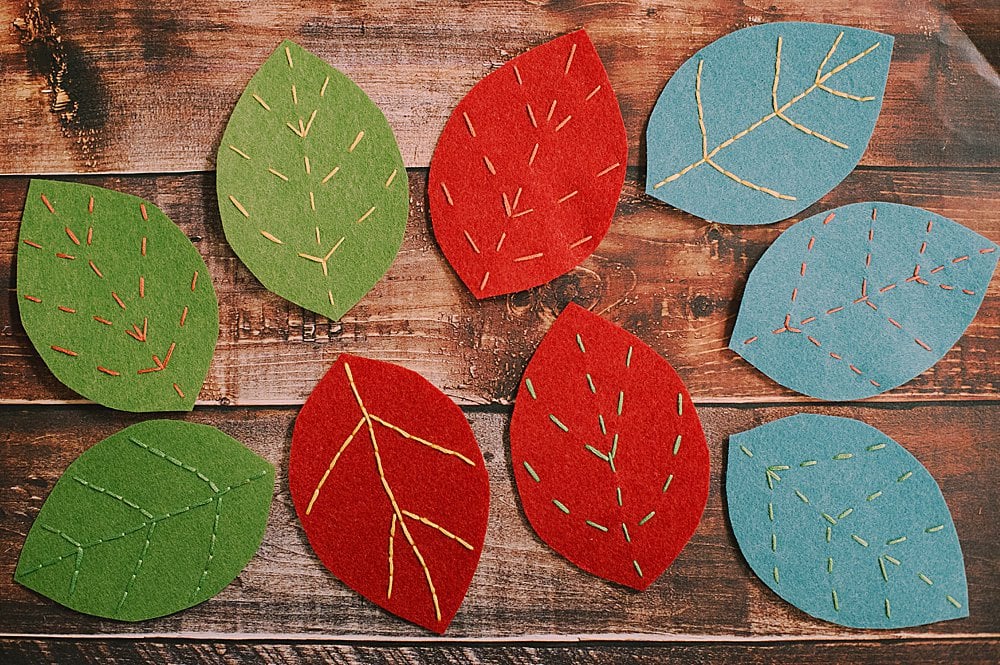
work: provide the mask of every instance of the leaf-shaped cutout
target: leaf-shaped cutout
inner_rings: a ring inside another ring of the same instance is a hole
[[[937,362],[961,336],[979,308],[997,262],[996,245],[952,220],[919,208],[883,202],[850,204],[809,218],[787,229],[760,259],[750,275],[729,347],[777,382],[799,392],[825,400],[853,400],[872,396],[907,382]]]
[[[191,410],[206,376],[218,335],[218,303],[206,265],[183,232],[155,206],[139,198],[97,187],[57,181],[31,180],[18,243],[17,284],[21,319],[27,334],[51,371],[65,385],[87,398],[111,408],[136,412]]]
[[[295,423],[289,466],[289,484],[296,511],[316,554],[329,570],[351,588],[388,611],[441,635],[459,608],[477,566],[483,547],[489,512],[489,483],[482,454],[464,415],[455,404],[420,375],[393,364],[342,354],[310,395]]]
[[[549,281],[575,267],[595,250],[610,226],[624,181],[628,146],[620,108],[598,54],[585,31],[580,30],[558,38],[518,56],[477,83],[451,114],[434,152],[428,179],[428,198],[435,236],[449,262],[477,299],[526,289]]]
[[[235,579],[256,552],[264,535],[276,474],[272,465],[214,427],[171,420],[151,420],[123,429],[86,451],[69,466],[51,491],[29,532],[14,575],[18,582],[76,611],[117,620],[139,621],[174,613],[209,599]]]
[[[761,25],[738,30],[705,47],[684,63],[670,79],[653,110],[647,129],[647,194],[707,220],[731,224],[766,224],[790,217],[818,200],[844,179],[862,158],[880,113],[893,45],[892,36],[866,30],[827,24],[789,22]]]
[[[555,550],[581,568],[600,577],[640,590],[652,584],[675,559],[696,529],[708,498],[709,456],[701,424],[685,386],[671,366],[636,336],[571,303],[555,322],[526,368],[515,404],[510,433],[512,463],[523,508],[536,533]]]
[[[221,142],[217,158],[217,194],[225,234],[234,251],[266,288],[307,309],[336,320],[358,302],[388,270],[402,243],[409,207],[408,179],[393,132],[380,110],[351,79],[293,42],[284,41],[254,75],[232,113]]]
[[[895,629],[968,616],[967,590],[963,556],[949,510],[933,477],[906,449],[874,427],[852,419],[800,413],[730,437],[726,485],[729,515],[740,549],[755,574],[785,600],[814,617],[849,627]]]

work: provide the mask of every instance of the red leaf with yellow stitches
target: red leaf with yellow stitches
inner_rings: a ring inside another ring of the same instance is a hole
[[[418,374],[393,364],[342,354],[311,394],[295,422],[289,466],[289,484],[296,510],[314,550],[326,567],[351,588],[387,610],[439,634],[444,632],[460,606],[480,558],[488,520],[489,485],[483,457],[463,413],[453,402]]]
[[[593,252],[609,228],[623,184],[627,159],[627,138],[618,103],[600,59],[586,32],[580,29],[521,54],[477,83],[452,113],[437,144],[429,172],[429,203],[435,236],[452,266],[477,299],[522,290],[544,283],[572,269]]]
[[[702,427],[685,386],[671,366],[636,336],[571,303],[555,322],[528,365],[517,396],[510,431],[512,462],[522,505],[536,533],[554,549],[585,571],[638,590],[646,589],[672,563],[696,529],[707,501],[709,457]]]

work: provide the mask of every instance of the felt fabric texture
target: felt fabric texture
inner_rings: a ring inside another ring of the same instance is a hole
[[[703,430],[687,389],[669,364],[634,335],[571,303],[557,319],[527,366],[518,391],[510,429],[512,467],[524,511],[537,534],[556,551],[587,572],[641,591],[654,582],[675,559],[697,528],[708,497],[709,457]]]
[[[284,41],[253,76],[232,113],[221,142],[217,158],[217,194],[225,235],[235,252],[266,288],[306,309],[336,320],[356,304],[388,270],[402,243],[409,207],[408,179],[394,134],[378,106],[348,77],[291,41]]]
[[[87,398],[114,409],[137,412],[191,410],[209,368],[218,335],[218,306],[210,275],[200,255],[182,231],[155,206],[135,196],[71,182],[31,180],[20,229],[17,259],[17,300],[24,329],[50,370],[62,383]]]
[[[210,599],[235,579],[260,546],[267,521],[274,485],[275,468],[235,440],[210,426],[169,420],[150,420],[127,428],[98,443],[75,460],[56,483],[29,531],[15,571],[15,581],[78,612],[125,621],[139,621],[174,613]]]
[[[855,400],[885,392],[914,378],[937,362],[957,342],[978,311],[997,263],[996,245],[956,222],[920,208],[881,202],[850,204],[809,218],[787,229],[765,253],[751,272],[729,347],[780,384],[813,397],[829,400]]]
[[[463,601],[482,552],[489,512],[489,482],[482,454],[463,413],[453,402],[420,375],[393,364],[342,354],[311,394],[295,422],[289,466],[289,484],[296,511],[313,549],[328,570],[350,587],[387,611],[442,635]]]
[[[571,270],[594,251],[608,230],[622,188],[627,162],[628,143],[618,103],[600,58],[585,31],[581,30],[557,38],[518,56],[478,82],[450,115],[432,158],[428,180],[428,199],[435,236],[450,264],[477,299],[523,290],[549,281]]]
[[[893,45],[891,35],[831,24],[788,22],[754,26],[731,33],[697,52],[670,78],[654,108],[647,127],[647,194],[704,219],[730,224],[765,224],[784,219],[811,205],[841,182],[862,158],[880,113]]]
[[[896,629],[969,616],[964,561],[951,515],[934,479],[920,463],[899,444],[868,424],[846,418],[804,414],[778,420],[730,437],[726,484],[729,515],[740,549],[756,575],[785,600],[814,617],[854,628]]]

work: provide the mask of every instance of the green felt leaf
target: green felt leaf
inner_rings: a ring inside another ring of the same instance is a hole
[[[54,487],[29,532],[15,572],[16,581],[72,609],[91,615],[136,622],[176,612],[211,598],[235,578],[258,549],[264,533],[274,487],[275,467],[230,437],[210,426],[169,420],[152,420],[128,427],[92,447],[70,465]]]
[[[400,248],[408,214],[409,194],[406,173],[395,137],[382,112],[352,80],[293,42],[284,41],[255,74],[234,109],[222,139],[217,159],[217,194],[226,237],[236,253],[266,288],[299,305],[331,318],[338,318],[359,301],[388,269]]]
[[[111,408],[137,412],[191,410],[198,395],[210,363],[218,335],[218,304],[209,273],[202,258],[179,228],[155,206],[135,196],[70,182],[31,180],[25,205],[18,247],[17,289],[22,323],[35,348],[58,379],[81,395]]]

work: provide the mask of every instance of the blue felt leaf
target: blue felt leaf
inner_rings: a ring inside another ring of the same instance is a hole
[[[647,194],[703,218],[729,224],[766,224],[787,218],[817,201],[848,175],[863,155],[880,112],[891,56],[893,37],[875,32],[836,25],[792,22],[768,24],[739,30],[707,46],[685,62],[669,80],[653,111],[647,127]]]
[[[750,275],[729,347],[783,386],[825,400],[852,400],[872,396],[907,382],[936,363],[957,342],[978,311],[997,262],[996,245],[958,223],[920,208],[883,202],[850,204],[806,219],[786,230],[761,258]]]
[[[934,479],[910,453],[882,432],[862,422],[846,418],[803,414],[784,418],[730,437],[726,485],[729,515],[740,549],[755,574],[782,598],[814,617],[849,627],[895,629],[968,616],[967,587],[963,557],[951,515]]]

